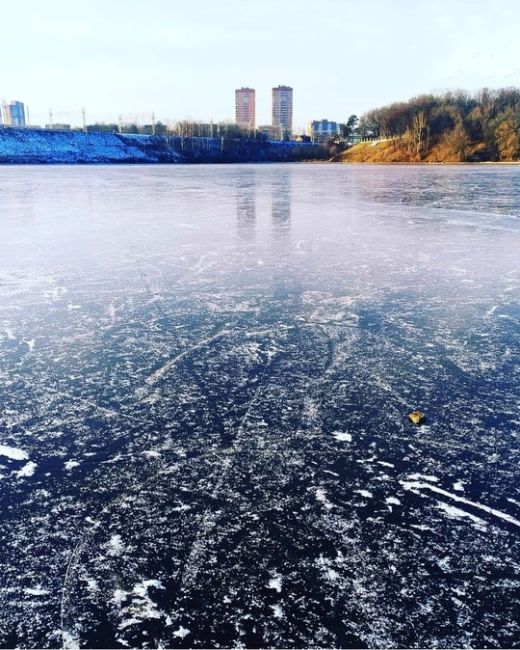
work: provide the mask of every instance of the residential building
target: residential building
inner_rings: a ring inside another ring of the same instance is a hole
[[[292,132],[293,120],[293,88],[286,86],[279,86],[272,89],[272,126],[279,129],[284,133],[284,139],[289,138]]]
[[[339,131],[339,127],[336,121],[330,121],[326,119],[311,121],[308,123],[306,132],[313,142],[321,143],[337,136]]]
[[[240,127],[248,129],[255,129],[255,90],[250,88],[241,88],[235,90],[235,121]]]
[[[24,103],[17,101],[11,101],[6,105],[5,110],[6,123],[8,126],[21,127],[26,126],[25,117],[25,112]]]

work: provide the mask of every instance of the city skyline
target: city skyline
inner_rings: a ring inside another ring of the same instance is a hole
[[[463,87],[472,92],[480,87],[520,86],[520,44],[516,35],[520,9],[514,0],[500,0],[490,12],[487,1],[477,0],[468,5],[440,0],[436,4],[403,0],[397,2],[324,0],[319,11],[310,12],[314,5],[306,1],[243,3],[232,0],[209,6],[197,0],[189,3],[150,0],[145,6],[136,1],[131,7],[147,11],[130,11],[126,2],[51,0],[45,4],[30,0],[20,6],[11,5],[4,11],[0,34],[4,51],[14,53],[12,65],[4,65],[0,98],[18,98],[30,108],[31,122],[45,124],[51,106],[58,121],[80,123],[82,106],[86,107],[89,121],[111,121],[154,113],[157,120],[234,120],[233,91],[243,85],[257,89],[256,124],[271,123],[271,89],[274,84],[287,82],[297,90],[298,100],[294,108],[294,130],[303,129],[309,120],[327,117],[339,121],[392,101],[404,100],[421,93]],[[271,19],[276,7],[276,20]]]

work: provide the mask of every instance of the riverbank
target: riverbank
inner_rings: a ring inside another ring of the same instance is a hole
[[[331,162],[356,163],[373,163],[430,164],[434,163],[459,164],[520,164],[519,160],[493,160],[489,155],[484,142],[475,142],[467,146],[462,156],[460,151],[442,142],[433,143],[426,153],[418,153],[405,138],[393,138],[391,139],[377,140],[362,142],[351,147],[333,157]]]
[[[333,162],[382,163],[427,163],[494,162],[486,158],[485,143],[477,142],[469,146],[462,157],[460,151],[441,142],[432,144],[426,153],[419,152],[404,138],[394,138],[390,139],[368,141],[357,144],[342,152],[333,158]]]
[[[289,162],[327,159],[327,151],[323,146],[309,143],[267,141],[225,138],[185,138],[177,136],[158,136],[114,133],[71,131],[56,131],[41,129],[17,129],[0,127],[0,164],[155,164],[268,162]]]

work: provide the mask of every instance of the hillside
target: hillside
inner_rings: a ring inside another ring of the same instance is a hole
[[[461,90],[440,95],[422,95],[403,102],[398,102],[372,110],[362,116],[356,130],[359,135],[374,140],[363,142],[338,155],[335,160],[350,162],[455,162],[520,161],[520,88],[506,88],[497,90],[484,89],[473,95]]]
[[[440,143],[432,145],[424,155],[419,155],[408,147],[408,143],[402,137],[384,140],[363,142],[353,146],[333,158],[333,162],[382,163],[411,163],[415,162],[432,163],[483,162],[489,160],[486,151],[484,142],[475,142],[469,146],[466,155],[462,160],[459,153]]]

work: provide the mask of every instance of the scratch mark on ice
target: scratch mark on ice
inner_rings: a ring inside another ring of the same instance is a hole
[[[404,489],[411,491],[417,494],[422,490],[429,490],[460,503],[463,503],[469,505],[506,522],[520,528],[520,521],[512,516],[480,503],[469,500],[465,498],[449,492],[440,488],[435,485],[413,481],[409,481],[401,480],[400,482]]]
[[[213,342],[214,341],[231,334],[231,330],[223,329],[218,333],[199,342],[168,361],[145,379],[145,382],[149,385],[154,385],[166,375],[177,363],[185,358],[195,351]],[[138,391],[143,389],[138,389]]]

